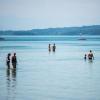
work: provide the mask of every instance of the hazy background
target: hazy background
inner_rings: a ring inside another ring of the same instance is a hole
[[[0,0],[0,30],[26,30],[36,28],[40,28],[57,27],[76,26],[89,25],[95,25],[100,24],[100,0]]]

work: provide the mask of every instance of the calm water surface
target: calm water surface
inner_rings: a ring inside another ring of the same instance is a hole
[[[82,41],[78,40],[80,36],[74,36],[58,37],[54,36],[36,37],[20,37],[16,36],[12,37],[8,36],[3,36],[1,37],[5,37],[6,41],[0,41],[0,100],[100,100],[100,47],[100,36],[88,36],[84,37],[88,40]],[[9,52],[13,53],[16,52],[18,61],[17,68],[16,70],[12,69],[12,64],[10,70],[7,70],[7,67],[5,63],[7,53],[9,53]],[[85,53],[87,53],[90,49],[93,51],[95,58],[92,62],[87,60],[85,61],[83,58]],[[48,45],[49,43],[54,44],[52,43],[56,43],[57,48],[55,53],[51,52],[50,54],[48,51]]]

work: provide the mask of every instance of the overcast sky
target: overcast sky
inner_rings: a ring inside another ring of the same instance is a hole
[[[0,0],[0,30],[26,30],[38,28],[45,28],[62,27],[75,26],[92,25],[96,25],[100,24],[100,0]]]

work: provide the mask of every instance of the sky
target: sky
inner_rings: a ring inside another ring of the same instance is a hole
[[[91,25],[99,25],[100,23],[100,0],[0,0],[0,30],[25,30],[47,28],[64,27],[82,26],[84,25],[88,26]]]

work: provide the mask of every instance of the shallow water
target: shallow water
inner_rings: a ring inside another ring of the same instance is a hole
[[[24,39],[18,40],[15,36],[16,40],[17,41],[13,41],[14,38],[10,37],[6,37],[7,41],[0,41],[0,100],[100,100],[100,94],[99,96],[100,88],[100,37],[88,37],[86,41],[79,41],[77,36],[64,37],[54,38],[46,36],[47,37],[42,37],[42,41],[39,37],[33,37],[37,39],[33,40],[35,41],[31,40],[29,36],[25,41],[25,37],[21,37]],[[12,69],[12,64],[10,70],[7,70],[7,67],[5,63],[6,56],[8,52],[14,53],[12,52],[16,52],[18,61],[17,68],[16,70]],[[93,51],[95,58],[92,62],[87,60],[85,61],[83,58],[85,53],[87,53],[90,49]],[[51,52],[49,54],[48,49],[48,45],[49,43],[54,44],[52,43],[56,43],[57,48],[55,53]]]

